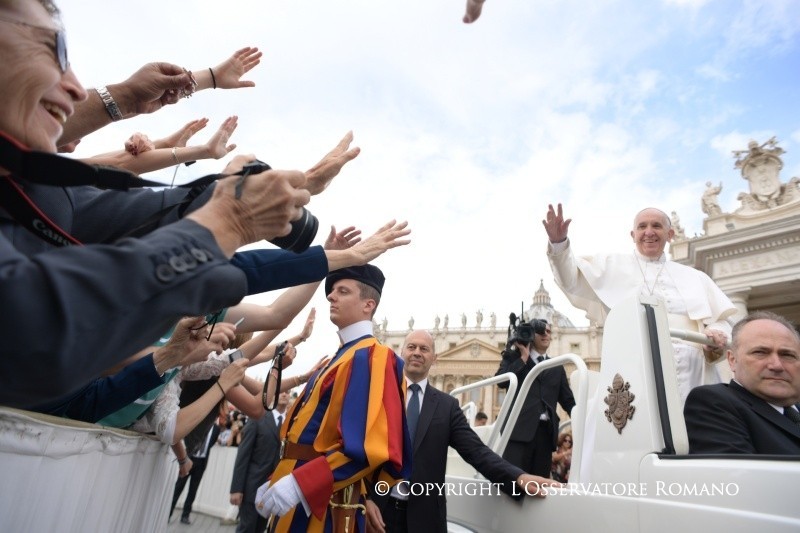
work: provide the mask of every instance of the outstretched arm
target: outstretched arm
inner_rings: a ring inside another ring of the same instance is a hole
[[[259,64],[262,54],[257,47],[246,47],[236,51],[231,57],[216,66],[193,71],[194,76],[197,82],[197,90],[208,89],[235,89],[255,86],[254,81],[241,80],[242,76]]]
[[[306,184],[305,188],[313,195],[321,193],[330,183],[333,178],[340,172],[344,165],[358,156],[361,148],[355,147],[351,149],[349,147],[353,139],[353,133],[351,130],[341,139],[339,143],[314,166],[306,172]]]
[[[242,332],[253,331],[282,330],[286,328],[294,318],[308,303],[319,285],[320,281],[291,288],[283,293],[277,300],[268,306],[262,306],[247,303],[238,305],[230,309],[226,315],[226,321],[236,322],[239,318],[246,317],[240,328]],[[333,253],[346,254],[349,247],[359,247],[359,236],[360,232],[353,227],[349,227],[337,233],[333,226],[324,246],[327,255]],[[356,258],[363,253],[373,253],[373,248],[384,248],[389,245],[378,239],[379,243],[367,245],[366,252],[356,252]]]
[[[161,139],[153,141],[154,148],[162,148],[185,147],[190,138],[205,127],[208,123],[208,118],[203,118],[192,120],[175,132]],[[126,150],[131,151],[126,141]]]
[[[204,144],[185,147],[159,148],[141,151],[134,154],[127,150],[121,150],[99,155],[81,160],[88,164],[112,166],[125,169],[136,174],[140,174],[165,168],[189,161],[193,161],[205,159],[220,159],[236,148],[236,144],[226,144],[238,125],[238,116],[231,116],[226,119],[212,137]]]
[[[241,80],[242,76],[260,63],[261,53],[255,47],[246,47],[235,52],[231,57],[214,67],[201,69],[190,73],[177,65],[161,62],[148,63],[123,82],[106,86],[108,91],[117,106],[122,117],[126,119],[141,114],[152,113],[167,105],[176,103],[184,96],[190,95],[196,91],[211,88],[230,89],[255,86],[254,82]],[[58,146],[66,145],[87,135],[111,123],[112,119],[97,91],[89,91],[89,97],[76,105],[75,111],[66,124]]]
[[[410,243],[410,239],[402,239],[409,234],[411,230],[407,228],[407,222],[398,223],[394,219],[383,226],[374,234],[362,242],[358,242],[351,247],[343,250],[325,250],[328,258],[329,272],[346,267],[366,264],[378,257],[388,250],[398,246],[402,246]]]
[[[106,86],[107,90],[116,104],[123,118],[129,118],[144,113],[152,113],[165,105],[177,103],[180,99],[183,90],[191,90],[192,86],[190,74],[177,65],[160,62],[146,64],[123,82]],[[81,138],[111,123],[112,119],[97,91],[91,90],[87,99],[76,104],[75,111],[64,126],[64,130],[58,144],[64,145]]]

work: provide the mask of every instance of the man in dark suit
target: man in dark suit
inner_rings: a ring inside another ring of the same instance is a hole
[[[556,413],[556,402],[569,414],[576,403],[563,367],[545,370],[536,380],[530,389],[511,435],[503,456],[506,460],[528,472],[545,477],[550,477],[552,462],[552,453],[557,447],[559,418]],[[531,325],[534,331],[531,343],[515,342],[513,347],[504,351],[500,366],[496,375],[512,372],[516,375],[520,385],[536,364],[548,358],[547,353],[551,340],[551,327],[545,320],[533,319]],[[498,386],[507,388],[507,383]]]
[[[280,447],[280,427],[284,420],[289,400],[288,391],[279,395],[275,410],[265,413],[259,420],[251,420],[244,428],[242,440],[238,448],[230,490],[230,504],[239,506],[239,522],[236,533],[263,533],[267,525],[267,519],[259,515],[255,507],[255,498],[258,487],[268,479],[278,462]]]
[[[410,479],[394,487],[388,494],[375,486],[367,503],[367,517],[368,531],[395,533],[402,533],[422,531],[446,533],[446,500],[444,491],[426,489],[421,495],[417,489],[444,483],[448,446],[452,447],[470,464],[493,483],[502,484],[502,490],[510,494],[520,495],[527,493],[532,496],[545,496],[539,485],[558,484],[538,476],[529,475],[501,458],[485,445],[470,427],[456,399],[434,388],[427,380],[429,370],[436,358],[433,339],[426,331],[419,330],[408,333],[402,353],[405,364],[404,371],[407,384],[407,419],[412,442],[412,470]],[[416,417],[412,412],[413,408],[419,410]]]
[[[757,312],[749,315],[734,326],[731,345],[726,354],[735,379],[728,384],[720,384],[697,387],[690,392],[685,405],[684,413],[691,454],[714,454],[718,453],[800,455],[800,413],[797,406],[800,401],[800,336],[792,324],[781,316],[766,312]]]

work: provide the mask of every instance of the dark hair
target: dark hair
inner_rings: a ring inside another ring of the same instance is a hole
[[[478,420],[488,420],[488,418],[487,414],[481,411],[480,411],[475,415],[475,419]]]
[[[798,343],[800,343],[800,336],[795,325],[790,321],[784,317],[775,313],[768,311],[756,311],[749,314],[736,323],[733,328],[732,333],[731,350],[736,352],[738,338],[743,327],[749,323],[758,320],[768,320],[776,322],[782,325],[791,331]]]

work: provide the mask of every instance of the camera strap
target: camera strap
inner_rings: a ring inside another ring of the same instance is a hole
[[[55,246],[62,246],[81,245],[82,243],[55,223],[44,213],[33,202],[10,176],[0,177],[0,205],[7,211],[10,216],[29,231],[41,239]]]
[[[166,187],[163,183],[147,180],[127,171],[111,167],[89,165],[77,160],[46,152],[31,150],[3,132],[0,132],[0,167],[8,171],[10,175],[0,177],[0,204],[14,220],[41,239],[55,246],[79,245],[83,244],[51,220],[24,191],[16,178],[42,185],[58,187],[91,186],[99,188],[127,191],[132,188],[155,187]],[[138,228],[128,234],[133,234],[139,229],[147,226],[160,219],[163,215],[177,207],[179,216],[183,216],[186,209],[210,184],[227,175],[221,174],[210,174],[178,187],[191,189],[179,204],[167,207],[152,215]]]

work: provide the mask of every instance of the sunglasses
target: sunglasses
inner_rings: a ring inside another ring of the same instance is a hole
[[[210,326],[206,338],[209,342],[216,324],[222,316],[223,310],[220,310],[215,313],[206,319],[206,321],[202,324],[200,326],[189,328],[192,331],[196,331],[204,329]]]
[[[55,56],[56,61],[62,73],[66,73],[70,65],[67,54],[66,38],[65,31],[31,24],[16,20],[0,17],[0,21],[44,31],[54,33],[54,42],[49,45]]]

